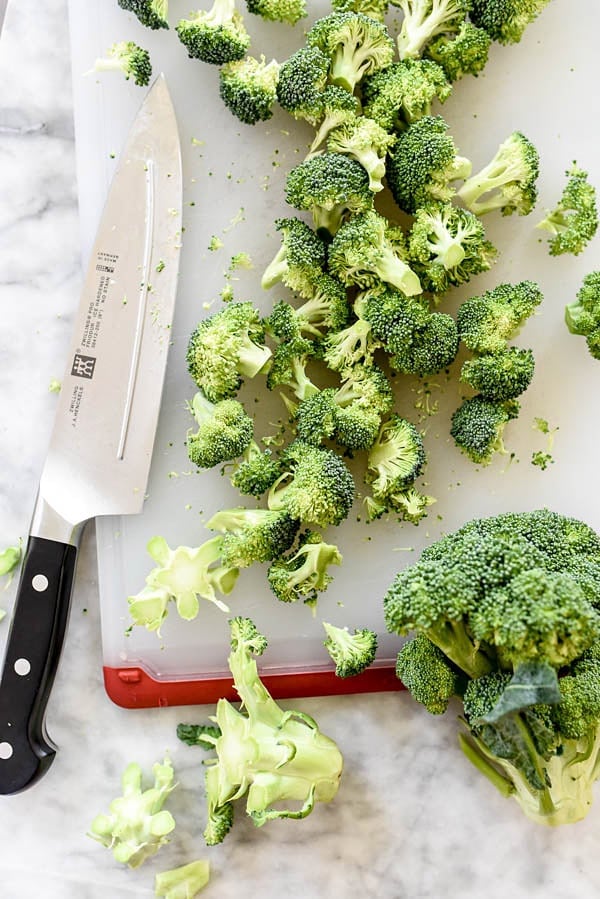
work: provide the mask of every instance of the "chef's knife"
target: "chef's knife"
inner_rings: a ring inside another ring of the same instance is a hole
[[[176,289],[181,231],[182,185],[180,147],[174,111],[163,75],[155,81],[136,117],[109,190],[75,318],[74,335],[24,559],[0,685],[0,794],[16,793],[35,782],[48,768],[57,751],[46,734],[44,716],[65,632],[79,539],[85,522],[97,516],[136,513],[142,510],[154,441],[169,344]]]

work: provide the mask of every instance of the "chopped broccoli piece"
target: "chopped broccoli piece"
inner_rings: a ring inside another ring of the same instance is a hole
[[[469,22],[463,22],[457,34],[447,35],[441,35],[428,45],[425,50],[425,58],[435,61],[443,70],[449,82],[454,82],[467,75],[478,76],[487,64],[491,39],[487,32]]]
[[[365,169],[357,161],[339,153],[326,153],[309,159],[289,171],[286,182],[286,200],[294,208],[311,212],[317,232],[324,232],[325,237],[335,233],[348,213],[354,214],[370,210],[373,205],[373,194],[369,187],[369,177]]]
[[[325,542],[319,533],[308,531],[299,538],[299,548],[288,555],[277,559],[272,563],[267,573],[268,580],[272,590],[281,602],[295,602],[301,599],[306,604],[314,608],[317,602],[319,592],[325,591],[333,579],[328,572],[329,565],[341,565],[342,557],[337,546]]]
[[[271,390],[280,387],[286,387],[290,389],[298,400],[302,400],[318,391],[305,370],[310,362],[316,358],[315,346],[310,340],[297,335],[281,342],[274,352],[272,364],[267,379],[267,387]]]
[[[223,534],[220,545],[222,563],[235,569],[248,567],[257,562],[269,561],[283,554],[291,547],[299,527],[299,521],[294,519],[283,509],[277,510],[257,508],[251,509],[238,507],[217,512],[206,524],[207,529],[218,531]]]
[[[275,304],[271,313],[265,321],[265,325],[269,333],[282,340],[288,340],[305,335],[321,338],[330,330],[339,330],[348,323],[350,312],[346,289],[340,281],[326,273],[322,273],[314,278],[310,297],[298,309],[282,301]]]
[[[199,10],[190,14],[188,18],[181,19],[176,27],[176,31],[180,40],[187,49],[189,57],[199,59],[206,63],[219,65],[242,59],[245,55],[250,43],[250,37],[246,31],[242,17],[235,7],[235,0],[214,0],[213,5],[209,11]]]
[[[543,297],[538,285],[530,281],[523,281],[516,285],[502,284],[478,297],[473,297],[467,300],[460,306],[457,316],[457,325],[460,338],[467,348],[476,353],[492,353],[504,350],[507,342],[517,335],[527,319],[531,316],[542,301]]]
[[[22,549],[21,542],[15,545],[7,547],[3,550],[0,551],[0,577],[8,575],[12,576],[21,561],[22,555]]]
[[[242,454],[248,446],[253,437],[253,421],[246,413],[242,404],[233,399],[223,400],[215,404],[211,403],[201,392],[197,392],[189,406],[198,426],[198,430],[194,433],[189,432],[187,438],[187,450],[191,462],[201,468],[210,468],[222,462],[233,459]]]
[[[320,113],[318,119],[318,129],[309,151],[308,158],[319,153],[326,141],[331,131],[343,125],[347,122],[355,122],[361,111],[361,104],[357,97],[337,85],[328,85],[320,96]]]
[[[208,860],[197,860],[182,866],[156,874],[155,879],[155,895],[169,899],[194,899],[203,888],[208,884],[210,876],[210,868]]]
[[[214,745],[217,758],[209,760],[205,777],[208,812],[208,822],[204,837],[209,846],[222,841],[232,825],[234,801],[246,795],[246,810],[257,827],[275,818],[303,818],[313,810],[314,803],[332,801],[337,791],[342,769],[343,759],[336,744],[320,732],[317,723],[305,713],[282,710],[268,692],[259,677],[254,655],[260,655],[266,647],[266,641],[249,619],[238,617],[230,620],[232,650],[229,656],[229,665],[241,703],[239,711],[224,698],[217,702],[215,721],[221,732]],[[289,807],[290,802],[298,807]]]
[[[123,773],[122,780],[123,795],[111,801],[109,814],[98,815],[92,822],[89,835],[107,848],[111,849],[116,860],[135,869],[158,852],[161,846],[169,842],[168,836],[175,828],[175,821],[171,813],[163,808],[164,802],[175,787],[173,770],[170,759],[166,758],[162,764],[158,763],[153,765],[154,786],[142,791],[142,770],[138,763],[130,763]]]
[[[505,453],[503,434],[505,426],[509,421],[517,417],[520,407],[515,400],[504,403],[487,400],[483,396],[477,395],[465,400],[453,414],[450,433],[456,444],[473,462],[484,465],[489,465],[495,452]]]
[[[324,351],[323,356],[325,362],[330,369],[340,372],[362,364],[369,366],[372,364],[375,351],[381,346],[380,342],[373,337],[371,324],[359,315],[356,320],[347,327],[339,331],[332,331],[328,333],[323,342]]]
[[[327,622],[322,622],[327,635],[324,645],[335,664],[335,672],[337,676],[343,678],[355,676],[361,673],[373,662],[377,649],[377,635],[372,631],[366,628],[356,629],[351,634],[347,627],[343,628],[335,626]]]
[[[111,46],[106,57],[96,59],[93,69],[94,72],[115,71],[121,71],[128,81],[131,77],[137,86],[147,86],[150,80],[152,69],[149,52],[131,41],[121,41]]]
[[[378,21],[383,22],[389,7],[389,0],[332,0],[331,6],[334,12],[339,13],[345,12],[360,13]]]
[[[169,29],[168,18],[168,0],[118,0],[119,7],[129,12],[133,13],[144,26],[154,30],[164,28]]]
[[[410,234],[409,243],[409,256],[420,278],[424,288],[434,293],[442,293],[469,280],[473,276],[489,270],[498,252],[486,238],[482,223],[474,214],[456,207],[450,203],[432,203],[418,209]]]
[[[361,86],[365,114],[376,121],[388,131],[405,129],[410,124],[425,116],[431,115],[432,103],[436,100],[442,103],[449,97],[452,89],[442,69],[437,63],[430,60],[408,59],[393,64],[366,78]]]
[[[470,211],[478,215],[483,215],[498,209],[506,216],[515,213],[519,215],[528,215],[534,207],[537,197],[537,180],[539,173],[539,155],[533,144],[520,132],[513,132],[500,146],[493,159],[479,172],[468,178],[458,192],[458,196]]]
[[[462,678],[457,670],[449,661],[442,651],[422,633],[417,633],[414,637],[407,641],[398,653],[396,665],[396,674],[415,700],[423,705],[432,714],[442,714],[446,711],[450,699],[460,691]]]
[[[216,740],[220,735],[220,729],[215,725],[205,725],[183,724],[177,725],[177,737],[183,742],[190,746],[199,746],[204,749],[208,750],[212,749]]]
[[[539,14],[550,0],[472,0],[472,5],[470,11],[470,17],[475,25],[486,30],[493,40],[504,44],[520,42],[526,28]]]
[[[154,537],[148,542],[147,551],[158,565],[146,577],[146,586],[138,593],[127,598],[132,625],[144,626],[147,630],[160,632],[160,628],[167,615],[170,602],[174,601],[179,615],[186,620],[193,620],[199,612],[199,597],[213,603],[224,612],[229,611],[227,605],[217,598],[217,591],[224,595],[231,593],[239,575],[239,569],[222,561],[223,538],[219,537],[213,538],[196,548],[180,546],[172,551],[163,537]]]
[[[452,182],[470,176],[471,162],[458,156],[453,139],[447,133],[448,125],[441,117],[423,116],[402,133],[390,151],[387,168],[387,181],[394,198],[401,209],[413,215],[420,206],[428,204],[433,200],[449,201],[455,192]]]
[[[275,21],[293,25],[306,16],[306,0],[245,0],[249,13],[257,15],[268,21]]]
[[[369,174],[369,187],[371,191],[376,192],[383,190],[382,178],[385,174],[385,158],[389,148],[395,143],[396,137],[391,135],[376,122],[365,116],[359,116],[347,121],[343,124],[330,131],[327,142],[327,151],[334,153],[342,153],[357,160]]]
[[[394,414],[382,425],[376,440],[368,454],[365,480],[370,486],[376,500],[384,500],[404,491],[412,485],[423,469],[426,460],[423,439],[413,424],[409,422],[398,414]]]
[[[439,34],[446,34],[457,32],[465,21],[471,5],[471,0],[395,0],[395,4],[401,8],[404,14],[401,28],[398,38],[398,50],[400,59],[420,57],[426,44]]]
[[[256,441],[252,440],[238,461],[234,465],[230,477],[231,484],[243,495],[251,495],[259,499],[272,485],[280,474],[280,465],[278,460],[274,458],[271,449],[261,450]]]
[[[600,272],[592,272],[585,276],[581,287],[577,294],[576,300],[565,307],[565,319],[568,329],[572,334],[585,336],[589,352],[594,359],[600,359]]]
[[[250,302],[231,303],[223,309],[200,322],[192,334],[187,349],[187,361],[189,373],[197,385],[212,403],[235,396],[241,385],[243,377],[253,378],[266,367],[272,355],[271,350],[264,345],[264,330],[259,313]]]
[[[460,380],[468,384],[486,400],[499,403],[519,397],[529,386],[534,375],[535,360],[531,350],[510,347],[493,353],[489,353],[466,361],[462,366]]]
[[[302,47],[290,56],[281,66],[277,88],[277,96],[280,106],[295,118],[305,120],[316,127],[323,114],[323,99],[330,65],[328,57],[315,46]]]
[[[340,524],[348,515],[354,500],[354,481],[342,458],[331,450],[310,445],[297,439],[281,455],[282,474],[270,489],[268,496],[268,508],[288,514],[291,518],[321,527]]]
[[[569,253],[576,256],[580,254],[595,235],[598,228],[598,211],[596,201],[596,189],[588,182],[588,174],[577,166],[576,161],[566,173],[568,180],[566,186],[558,203],[536,227],[549,231],[552,236],[549,242],[549,253],[553,256]]]
[[[219,73],[221,98],[229,110],[243,123],[252,125],[271,118],[277,97],[276,90],[279,74],[279,64],[275,59],[268,63],[263,55],[258,59],[249,56],[242,60],[233,61],[222,66]]]
[[[326,249],[323,240],[304,222],[296,217],[275,220],[276,229],[282,234],[282,244],[276,255],[263,274],[261,284],[264,289],[270,289],[279,281],[304,297],[312,296],[315,283],[322,275],[326,257]]]
[[[338,228],[329,249],[328,262],[330,272],[347,285],[356,285],[363,288],[374,287],[383,281],[391,285],[406,296],[414,296],[422,292],[419,279],[399,253],[393,243],[394,233],[390,228],[387,219],[372,210],[352,217]]]
[[[386,513],[395,513],[400,521],[407,521],[417,525],[427,514],[428,507],[437,501],[434,497],[422,494],[412,486],[393,494],[389,494],[386,498],[369,496],[365,497],[365,504],[369,521],[376,520]]]
[[[329,78],[332,83],[340,86],[352,93],[363,77],[389,65],[392,61],[394,50],[393,42],[384,24],[360,13],[348,12],[335,12],[316,21],[307,34],[307,45],[317,47],[331,60]]]

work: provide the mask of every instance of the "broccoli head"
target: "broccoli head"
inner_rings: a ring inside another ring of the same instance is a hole
[[[295,118],[308,121],[312,125],[316,125],[323,115],[323,100],[330,64],[329,58],[315,46],[302,47],[293,54],[281,65],[277,87],[277,96],[280,106]]]
[[[121,71],[128,81],[131,77],[137,86],[148,86],[152,72],[152,67],[149,52],[131,41],[123,41],[114,44],[110,47],[107,57],[96,59],[93,70],[97,72],[110,71]]]
[[[306,4],[305,0],[245,0],[249,13],[257,15],[268,21],[275,21],[293,25],[306,16]]]
[[[365,115],[371,118],[389,132],[396,130],[403,130],[409,125],[422,117],[431,115],[432,103],[436,100],[442,103],[449,97],[452,89],[442,69],[437,63],[430,60],[414,59],[406,59],[401,62],[394,63],[366,78],[361,86]]]
[[[370,630],[365,628],[356,629],[351,633],[347,627],[338,627],[327,622],[323,622],[323,626],[327,635],[324,645],[335,664],[335,672],[337,676],[343,678],[355,676],[361,673],[373,662],[377,649],[377,634]]]
[[[388,0],[332,0],[331,4],[333,11],[337,13],[344,12],[360,13],[378,21],[383,22],[389,6]]]
[[[518,334],[525,322],[535,311],[542,301],[543,297],[538,285],[530,281],[524,281],[514,285],[502,284],[478,297],[473,297],[467,300],[460,306],[457,316],[457,325],[460,338],[467,348],[476,353],[492,353],[501,351],[506,348],[506,343]]]
[[[370,486],[376,500],[385,500],[389,497],[401,492],[412,485],[423,469],[426,457],[422,437],[413,424],[397,414],[393,415],[383,423],[375,441],[368,454],[365,480]]]
[[[443,652],[422,633],[418,633],[404,644],[398,653],[396,665],[396,674],[415,700],[423,705],[432,714],[443,714],[446,710],[450,699],[460,691],[462,678],[459,672],[449,661]]]
[[[274,593],[280,601],[289,603],[301,600],[312,608],[316,606],[319,593],[325,591],[333,579],[328,572],[329,565],[341,565],[342,557],[337,546],[325,542],[319,533],[308,531],[300,536],[298,549],[273,561],[267,572],[269,584]]]
[[[585,336],[590,354],[594,359],[600,359],[600,272],[592,272],[585,276],[575,301],[567,305],[565,311],[565,320],[570,333]]]
[[[315,802],[331,802],[337,791],[342,770],[343,759],[336,744],[320,731],[316,722],[304,713],[280,709],[260,679],[254,657],[263,654],[267,643],[250,619],[238,617],[230,620],[231,650],[228,662],[242,707],[238,710],[226,698],[218,701],[214,720],[219,729],[219,735],[212,738],[206,735],[204,740],[212,742],[216,756],[206,767],[205,781],[208,810],[208,821],[204,836],[208,846],[222,841],[231,827],[233,819],[233,802],[246,795],[246,811],[257,827],[275,818],[304,818],[313,810]]]
[[[535,363],[532,350],[509,347],[503,350],[482,355],[466,361],[462,366],[460,380],[468,384],[486,400],[497,403],[502,403],[520,396],[529,386],[533,378]]]
[[[598,213],[595,188],[588,182],[588,174],[575,164],[566,173],[568,181],[559,202],[536,227],[550,232],[549,249],[550,255],[555,256],[568,253],[576,256],[580,254],[595,235],[598,228]]]
[[[442,34],[431,42],[425,49],[425,57],[435,62],[441,67],[449,82],[454,82],[467,75],[478,76],[487,64],[491,39],[487,32],[469,22],[463,22],[458,32],[450,35]]]
[[[498,209],[506,216],[515,213],[519,215],[527,215],[532,211],[537,199],[537,180],[539,173],[539,155],[534,145],[520,132],[513,132],[501,145],[492,160],[479,172],[468,178],[458,192],[458,196],[468,209],[477,215],[483,215]]]
[[[258,498],[264,494],[277,479],[280,473],[280,467],[278,459],[274,457],[270,449],[261,450],[260,446],[252,439],[244,452],[234,464],[229,476],[232,485],[243,495],[250,495]]]
[[[220,311],[200,322],[192,334],[188,346],[186,358],[190,375],[209,401],[215,402],[235,396],[241,385],[243,376],[252,378],[265,368],[271,357],[271,350],[264,345],[264,328],[258,312],[250,302],[230,304]]]
[[[465,21],[471,6],[471,0],[395,0],[396,5],[402,9],[404,16],[400,32],[398,36],[398,52],[401,59],[421,56],[424,47],[435,37],[440,34],[450,34],[457,31]]]
[[[493,40],[504,44],[520,42],[526,28],[539,14],[550,0],[472,0],[472,5],[470,11],[470,18],[475,25],[485,30]]]
[[[390,151],[387,168],[387,181],[394,198],[401,209],[413,215],[420,206],[427,204],[434,200],[449,201],[455,192],[452,182],[470,176],[471,162],[458,156],[453,139],[447,134],[448,124],[439,116],[423,116],[402,133]]]
[[[268,509],[256,508],[250,509],[238,507],[217,512],[207,523],[206,527],[212,530],[221,532],[220,556],[224,565],[236,568],[248,567],[257,562],[269,561],[281,555],[289,549],[295,538],[300,523],[293,519],[284,511],[275,511]]]
[[[327,142],[327,148],[328,152],[344,154],[357,160],[369,174],[369,187],[371,191],[376,192],[383,190],[382,178],[385,174],[385,158],[388,151],[395,142],[395,136],[391,135],[375,121],[363,115],[349,119],[344,123],[330,131]]]
[[[176,27],[178,37],[187,50],[189,57],[199,59],[206,63],[219,65],[242,59],[245,55],[250,43],[250,38],[240,14],[235,8],[235,0],[214,0],[213,6],[207,11],[200,10],[192,13],[187,19],[181,19]]]
[[[286,182],[286,201],[295,209],[311,211],[317,233],[324,233],[325,237],[335,234],[345,217],[350,213],[354,214],[370,210],[373,205],[373,194],[369,187],[369,176],[363,166],[354,159],[338,153],[325,153],[304,161],[289,172]]]
[[[253,125],[260,121],[267,120],[272,117],[280,66],[275,59],[268,63],[262,55],[259,59],[249,57],[227,63],[221,67],[219,74],[220,96],[229,110],[243,123]]]
[[[275,220],[275,225],[281,236],[282,244],[276,255],[263,274],[261,284],[264,289],[269,289],[280,281],[303,297],[312,297],[315,283],[322,275],[326,257],[326,249],[323,241],[307,224],[296,217]]]
[[[119,7],[129,12],[133,13],[144,26],[154,30],[165,28],[169,29],[168,18],[168,0],[118,0]]]
[[[188,455],[191,462],[201,468],[210,468],[241,455],[247,448],[253,436],[253,421],[246,413],[241,403],[233,399],[225,399],[213,405],[201,392],[197,392],[191,402],[190,408],[198,426],[196,433],[188,433],[187,440]]]
[[[331,60],[329,78],[332,83],[340,86],[352,93],[359,82],[366,76],[389,65],[392,61],[394,52],[393,42],[384,24],[362,13],[346,12],[335,12],[316,21],[307,34],[307,45],[317,47]]]
[[[518,416],[520,405],[514,400],[504,403],[487,400],[483,396],[477,395],[465,400],[452,416],[450,433],[456,444],[473,462],[484,465],[489,465],[495,452],[505,453],[503,435],[506,424]]]

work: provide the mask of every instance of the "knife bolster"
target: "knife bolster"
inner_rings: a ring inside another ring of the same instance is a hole
[[[85,522],[74,524],[63,518],[39,493],[34,509],[30,531],[30,535],[78,547]]]

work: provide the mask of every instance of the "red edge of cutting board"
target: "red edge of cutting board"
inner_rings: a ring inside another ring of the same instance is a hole
[[[110,699],[119,706],[130,709],[215,703],[221,697],[236,701],[239,697],[233,687],[232,678],[210,678],[199,680],[155,679],[142,667],[127,667],[121,668],[103,667],[105,689]],[[261,674],[261,679],[274,698],[283,699],[314,696],[396,691],[403,689],[393,666],[383,666],[368,669],[361,674],[345,679],[337,677],[332,669],[295,673]]]

